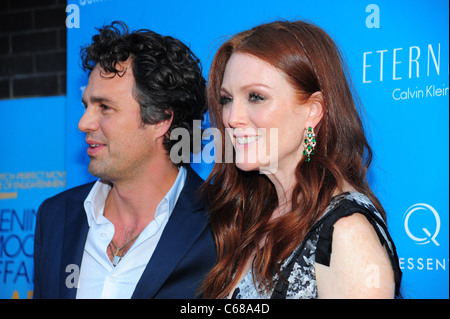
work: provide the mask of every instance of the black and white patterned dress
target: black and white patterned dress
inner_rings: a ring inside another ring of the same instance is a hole
[[[330,261],[333,225],[338,219],[352,214],[356,212],[364,214],[374,227],[382,244],[386,247],[394,272],[396,284],[396,296],[400,296],[401,273],[394,243],[389,235],[386,225],[371,201],[363,194],[356,192],[347,192],[333,198],[319,221],[309,231],[304,240],[283,264],[281,270],[284,277],[288,279],[288,284],[278,278],[277,273],[273,276],[275,287],[270,293],[260,291],[256,288],[252,278],[252,269],[245,275],[234,291],[233,298],[240,299],[266,299],[270,298],[303,299],[314,299],[318,297],[315,273],[315,262],[329,266]]]

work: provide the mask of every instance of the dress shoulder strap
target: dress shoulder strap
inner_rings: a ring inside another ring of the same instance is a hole
[[[333,228],[334,224],[341,218],[349,216],[355,213],[360,213],[364,215],[373,226],[379,238],[382,245],[386,247],[391,264],[394,272],[395,282],[395,291],[396,297],[401,297],[400,290],[400,286],[402,274],[401,270],[399,266],[399,261],[394,243],[389,234],[386,224],[380,217],[365,206],[355,201],[343,198],[315,224],[305,237],[307,238],[320,227],[319,232],[319,237],[317,243],[315,255],[315,261],[329,267],[331,255]],[[287,280],[293,268],[295,263],[303,250],[303,246],[306,241],[305,239],[298,248],[290,261],[281,272],[283,278],[279,279],[275,285],[271,299],[285,299],[289,284]]]
[[[342,199],[336,207],[320,220],[322,227],[320,231],[316,249],[316,262],[329,267],[330,262],[333,232],[335,223],[340,219],[351,215],[355,213],[360,213],[364,215],[372,225],[376,231],[379,238],[382,244],[386,244],[386,239],[381,232],[379,226],[383,229],[385,234],[388,235],[385,222],[365,207],[353,201],[346,199]],[[389,243],[388,247],[391,247]]]
[[[322,227],[319,233],[319,237],[316,248],[316,262],[329,267],[332,249],[332,237],[335,223],[340,219],[351,215],[355,213],[363,214],[372,225],[376,232],[381,243],[387,250],[388,254],[394,273],[396,288],[395,295],[400,298],[400,287],[402,272],[399,266],[399,260],[394,243],[389,233],[386,223],[376,214],[363,205],[348,199],[342,199],[336,207],[325,216],[322,221]]]

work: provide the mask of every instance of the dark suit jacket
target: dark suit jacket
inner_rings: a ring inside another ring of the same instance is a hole
[[[157,246],[133,293],[132,298],[175,298],[180,299],[196,297],[197,290],[204,276],[214,263],[216,256],[216,250],[212,234],[209,227],[207,214],[200,199],[195,193],[203,181],[191,168],[187,166],[187,173],[185,185]],[[76,288],[71,288],[76,275],[80,268],[83,253],[89,227],[84,206],[84,201],[95,183],[91,183],[65,191],[43,202],[38,211],[36,224],[34,261],[35,265],[34,285],[34,298],[76,298]]]

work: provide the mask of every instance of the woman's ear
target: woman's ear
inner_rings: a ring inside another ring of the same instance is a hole
[[[313,128],[319,123],[323,116],[324,112],[324,105],[323,96],[321,91],[318,91],[314,93],[309,97],[307,104],[309,104],[309,113],[306,122],[306,128],[309,127],[313,127]]]

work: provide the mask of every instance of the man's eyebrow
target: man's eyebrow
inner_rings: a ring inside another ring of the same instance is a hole
[[[108,99],[107,97],[95,96],[91,96],[89,99],[90,102],[93,103],[108,103],[106,104],[112,103],[112,100]],[[86,106],[87,106],[87,100],[83,98],[82,99],[82,103]]]

